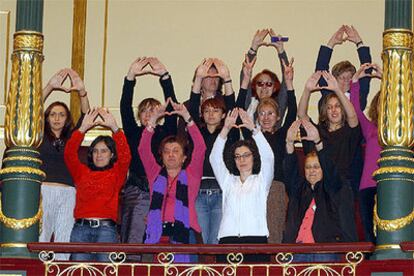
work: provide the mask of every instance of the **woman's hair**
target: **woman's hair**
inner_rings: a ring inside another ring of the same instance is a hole
[[[154,98],[146,98],[140,102],[138,106],[138,112],[137,114],[139,119],[139,115],[145,110],[149,108],[153,108],[162,104],[156,99]]]
[[[272,98],[263,98],[265,99],[261,99],[258,105],[256,110],[257,116],[261,109],[266,106],[270,106],[271,108],[275,110],[276,115],[279,119],[277,120],[280,120],[279,111],[279,106],[277,102],[277,101]]]
[[[368,113],[369,118],[370,118],[372,123],[374,123],[377,127],[378,123],[379,110],[379,106],[380,90],[374,97],[371,102]]]
[[[188,157],[189,150],[188,141],[185,139],[179,136],[175,135],[170,135],[162,139],[162,140],[158,149],[158,155],[159,157],[157,161],[159,164],[163,164],[162,160],[162,156],[165,145],[169,143],[176,143],[180,145],[183,151],[183,154]],[[183,168],[185,168],[188,164],[190,158],[186,158],[185,163],[184,161]]]
[[[341,109],[342,119],[341,124],[344,125],[346,120],[346,113],[344,112],[344,108],[342,104],[336,94],[332,93],[329,93],[328,95],[323,98],[320,109],[319,116],[319,124],[323,127],[327,129],[329,129],[329,121],[327,113],[328,108],[327,104],[330,99],[335,98],[337,99],[341,107]]]
[[[211,98],[204,101],[201,106],[201,120],[204,125],[203,126],[205,125],[204,119],[203,115],[206,108],[207,109],[209,107],[221,109],[220,110],[224,113],[222,114],[226,114],[226,107],[223,98],[215,97],[213,98]],[[219,128],[221,128],[224,120],[221,120],[221,125],[220,123]]]
[[[317,152],[314,150],[311,151],[305,155],[305,163],[307,159],[313,157],[318,157]]]
[[[233,144],[231,146],[229,150],[225,151],[224,156],[224,160],[227,167],[231,174],[236,175],[240,175],[240,173],[236,165],[235,156],[235,152],[237,148],[244,146],[248,148],[252,152],[253,160],[253,165],[252,174],[258,174],[260,171],[261,165],[261,161],[259,151],[257,146],[254,140],[250,139],[246,140],[240,140]]]
[[[62,102],[57,101],[55,102],[54,102],[48,106],[45,112],[45,123],[44,132],[46,137],[51,141],[57,138],[52,131],[50,125],[49,121],[48,121],[50,113],[55,106],[62,106],[65,110],[67,116],[66,119],[62,132],[59,138],[64,140],[65,141],[69,139],[71,132],[73,128],[73,122],[71,114],[69,109],[66,104]]]
[[[264,69],[264,70],[254,76],[251,87],[252,89],[252,94],[255,98],[259,98],[258,97],[256,90],[256,85],[258,81],[258,78],[263,74],[268,75],[271,79],[274,84],[274,92],[272,93],[272,97],[276,97],[278,94],[280,90],[281,86],[281,84],[276,74],[271,71],[267,69]]]
[[[106,170],[112,168],[114,164],[117,160],[118,158],[115,141],[114,141],[112,137],[108,136],[103,136],[101,135],[94,139],[94,140],[91,144],[88,149],[87,158],[88,167],[92,170],[97,171],[101,171]],[[104,167],[96,167],[93,161],[93,153],[95,146],[100,142],[104,142],[111,152],[113,154],[108,165]]]
[[[341,74],[348,71],[352,73],[352,75],[354,75],[356,71],[356,68],[350,62],[346,60],[347,61],[342,61],[334,65],[332,69],[332,74],[336,79]]]

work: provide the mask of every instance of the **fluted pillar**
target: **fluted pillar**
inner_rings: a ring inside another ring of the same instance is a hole
[[[412,2],[405,0],[386,0],[385,19],[385,30],[383,34],[383,77],[381,85],[380,106],[378,126],[380,144],[383,148],[379,162],[379,169],[373,174],[377,182],[377,204],[374,211],[374,220],[377,230],[377,244],[374,259],[383,259],[412,258],[412,254],[404,253],[399,245],[402,241],[414,241],[414,162],[412,148],[414,144],[414,116],[413,71],[413,38],[411,13],[412,9]]]
[[[14,35],[13,52],[11,57],[12,61],[12,69],[8,95],[6,103],[5,130],[5,142],[7,149],[3,163],[4,167],[0,172],[2,187],[0,210],[1,232],[1,256],[31,257],[26,247],[27,242],[38,241],[39,230],[42,214],[40,194],[40,185],[45,175],[40,169],[41,162],[37,148],[42,141],[44,124],[43,112],[42,85],[43,39],[42,30],[43,8],[43,0],[17,0],[16,31]]]

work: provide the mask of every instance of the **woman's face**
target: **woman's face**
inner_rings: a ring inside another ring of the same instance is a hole
[[[221,122],[221,121],[225,116],[222,109],[220,108],[215,107],[211,106],[206,106],[208,107],[204,108],[202,116],[203,116],[204,121],[207,125],[214,126],[218,126]]]
[[[162,151],[162,159],[164,166],[165,164],[166,169],[181,169],[183,165],[186,158],[184,154],[182,146],[178,143],[177,142],[174,142],[170,143],[166,143]]]
[[[96,167],[101,168],[106,166],[109,165],[111,159],[113,155],[113,154],[104,141],[100,141],[94,146],[92,154],[93,162]]]
[[[68,115],[65,108],[61,105],[57,105],[52,108],[50,113],[49,114],[47,119],[53,133],[61,133],[63,129],[68,118]]]
[[[342,124],[342,108],[338,98],[334,97],[331,97],[327,102],[327,115],[329,122],[330,125],[335,125]]]
[[[257,79],[256,86],[256,93],[259,99],[261,99],[271,97],[275,89],[275,86],[273,81],[269,75],[265,74],[261,74]]]
[[[218,89],[219,81],[220,81],[219,77],[212,77],[206,76],[202,81],[201,85],[203,93],[205,93],[208,95],[206,96],[211,96],[215,94]],[[214,75],[218,73],[217,69],[213,67],[210,67],[208,71],[209,76],[210,75]]]
[[[268,105],[263,105],[258,112],[258,121],[261,127],[262,131],[267,132],[272,132],[279,118],[276,111],[272,106]]]
[[[305,171],[305,177],[308,182],[312,185],[312,187],[318,182],[322,180],[323,173],[317,156],[311,156],[306,158],[304,167]]]
[[[156,108],[156,106],[151,105],[147,105],[139,114],[139,120],[142,126],[147,126],[149,120],[154,113]]]
[[[240,174],[251,174],[253,169],[253,154],[248,147],[244,146],[242,146],[235,149],[234,157],[237,169],[239,170]]]

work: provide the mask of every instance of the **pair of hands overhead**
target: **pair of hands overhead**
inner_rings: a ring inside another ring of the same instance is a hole
[[[197,77],[200,81],[201,80],[207,77],[218,77],[226,81],[230,79],[230,72],[226,64],[221,60],[217,58],[204,58],[200,65],[199,64],[196,70],[196,79]],[[214,66],[217,70],[217,73],[209,73],[208,70]]]
[[[131,81],[135,79],[138,75],[139,76],[147,74],[152,74],[157,76],[161,76],[168,72],[164,64],[163,64],[155,57],[139,57],[132,63],[130,67],[127,75],[127,79]]]
[[[80,77],[77,73],[77,72],[69,68],[64,68],[56,73],[49,81],[47,85],[47,86],[51,91],[56,90],[62,91],[66,93],[68,93],[74,90],[78,91],[80,95],[82,97],[86,95],[85,87],[84,83]],[[65,87],[64,84],[67,78],[69,78],[70,82],[70,87]]]
[[[342,44],[344,42],[349,41],[355,44],[362,42],[362,40],[358,32],[352,25],[350,26],[346,25],[342,25],[333,35],[329,40],[327,45],[331,48],[335,47],[334,46]]]
[[[297,136],[300,126],[303,126],[306,132],[306,136],[300,138],[303,140],[306,140],[314,142],[319,142],[320,140],[320,136],[318,130],[309,120],[305,119],[299,119],[292,123],[292,124],[288,130],[286,138],[286,143],[294,145],[293,144],[297,137]]]
[[[229,111],[225,119],[223,128],[228,130],[228,131],[232,128],[241,128],[243,127],[248,129],[252,131],[255,127],[254,123],[248,114],[244,109],[240,108],[235,108],[231,111]],[[240,117],[242,122],[242,124],[238,125],[236,123],[238,117]]]
[[[250,80],[252,76],[253,68],[256,62],[257,58],[258,57],[255,57],[250,61],[247,54],[245,56],[245,60],[243,61],[242,68],[244,79],[246,79],[246,78]],[[294,73],[294,69],[293,65],[294,61],[294,58],[292,57],[287,65],[283,59],[282,61],[284,68],[284,77],[286,82],[293,82]]]
[[[312,74],[305,84],[305,91],[311,92],[318,91],[324,89],[332,90],[336,93],[342,92],[339,87],[338,83],[335,77],[328,71],[316,71],[316,72]],[[320,86],[319,83],[318,83],[321,77],[325,79],[328,85],[324,86]]]
[[[85,115],[81,125],[79,129],[80,132],[84,133],[88,131],[90,129],[98,125],[109,128],[114,132],[118,131],[118,126],[116,121],[113,115],[105,108],[96,108],[96,107],[89,110],[88,111]]]
[[[191,116],[188,111],[184,104],[176,103],[170,98],[168,98],[166,102],[164,104],[154,107],[154,110],[149,120],[148,124],[153,127],[155,127],[159,119],[164,116],[168,116],[176,114],[180,116],[187,122],[188,122],[191,117]],[[166,111],[167,107],[170,103],[174,111],[168,112]]]
[[[383,75],[382,69],[380,66],[374,63],[364,63],[366,64],[362,64],[361,66],[356,72],[352,78],[352,80],[354,83],[358,81],[360,79],[364,77],[370,77],[375,78],[382,79],[382,73]],[[367,70],[370,69],[372,70]]]
[[[267,36],[272,37],[277,37],[281,38],[283,36],[279,35],[281,34],[277,35],[276,34],[272,28],[268,29],[257,30],[252,40],[251,47],[251,49],[257,52],[258,48],[262,46],[271,46],[276,48],[279,54],[284,52],[284,42],[279,39],[279,41],[275,42],[265,42],[264,40]]]

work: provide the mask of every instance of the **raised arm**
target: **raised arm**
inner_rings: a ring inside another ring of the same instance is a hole
[[[286,132],[290,125],[296,120],[297,114],[297,106],[294,88],[293,87],[293,82],[294,72],[293,63],[294,59],[292,58],[290,62],[288,63],[283,62],[284,72],[284,77],[287,89],[288,89],[287,94],[288,98],[287,99],[287,107],[288,111],[285,120],[283,124],[283,128]],[[278,115],[282,118],[283,118],[282,114]]]
[[[81,125],[78,129],[73,132],[65,147],[64,156],[65,163],[75,182],[76,183],[82,175],[82,169],[87,167],[79,160],[78,151],[81,144],[84,138],[85,133],[91,128],[96,125],[95,120],[98,115],[98,109],[91,109],[86,113],[84,117]]]
[[[54,75],[51,77],[47,84],[43,89],[42,91],[43,101],[45,101],[52,92],[56,90],[68,93],[70,92],[70,88],[67,88],[63,86],[63,84],[68,76],[69,74],[69,68],[64,68],[59,71]]]
[[[323,71],[322,74],[323,78],[325,79],[328,84],[325,88],[334,91],[338,98],[344,108],[345,113],[347,118],[347,122],[348,124],[351,128],[355,128],[358,124],[358,118],[355,111],[354,107],[344,93],[340,90],[337,82],[335,77],[327,71]]]
[[[347,35],[347,40],[355,44],[357,48],[358,56],[360,61],[360,65],[373,62],[372,60],[369,47],[364,45],[363,41],[355,27],[351,25],[352,26],[345,26],[345,31]],[[369,93],[371,77],[366,76],[359,79],[360,89],[359,95],[360,99],[360,104],[359,109],[364,110],[367,104],[367,98]],[[370,69],[367,70],[371,73]]]
[[[71,80],[72,85],[71,90],[74,90],[78,92],[80,99],[81,111],[84,115],[90,108],[90,106],[89,101],[87,95],[87,91],[85,90],[85,86],[83,81],[80,77],[77,72],[71,69],[69,69],[68,73]]]
[[[223,82],[224,90],[225,95],[228,96],[234,94],[230,72],[226,64],[221,60],[217,58],[214,58],[214,64],[218,72],[218,76],[220,77]]]
[[[113,167],[118,171],[119,176],[126,176],[128,171],[129,166],[131,159],[131,155],[129,147],[125,136],[123,132],[119,128],[117,123],[113,115],[105,108],[101,108],[98,112],[102,119],[103,120],[99,123],[101,126],[109,128],[113,133],[113,138],[115,142],[118,155],[118,158]]]
[[[238,115],[238,110],[234,108],[231,112],[229,111],[226,117],[223,128],[222,128],[220,133],[216,139],[214,144],[209,158],[211,166],[213,170],[215,176],[222,190],[226,190],[227,186],[226,179],[231,175],[226,166],[224,161],[223,154],[228,135],[231,129],[235,126]]]
[[[163,64],[155,57],[151,57],[147,59],[152,70],[151,73],[159,77],[160,84],[163,90],[164,97],[164,101],[166,101],[170,98],[172,102],[177,102],[177,99],[175,93],[171,76],[167,70],[164,64]],[[166,135],[176,135],[177,131],[177,115],[172,115],[164,118],[164,123],[163,127],[165,131]],[[173,111],[172,106],[168,105],[166,109],[167,113]]]
[[[311,93],[315,91],[317,91],[321,89],[318,83],[318,82],[322,75],[322,71],[318,71],[314,73],[313,73],[307,81],[306,81],[304,90],[300,99],[298,107],[297,114],[299,119],[304,119],[308,120],[310,119],[308,113],[308,107]]]

